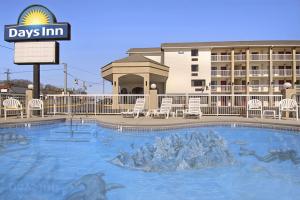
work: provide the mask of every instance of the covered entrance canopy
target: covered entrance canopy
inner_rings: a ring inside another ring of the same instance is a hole
[[[165,84],[168,77],[169,67],[161,64],[160,63],[145,57],[139,54],[133,54],[125,58],[118,60],[112,62],[101,68],[102,77],[106,80],[112,82],[113,86],[113,94],[149,94],[150,85],[154,83],[157,87],[158,93],[165,93]]]

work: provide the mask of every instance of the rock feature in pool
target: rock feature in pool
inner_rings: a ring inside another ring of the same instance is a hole
[[[213,132],[209,132],[207,135],[199,132],[195,132],[190,134],[175,134],[165,137],[158,137],[153,145],[147,144],[141,147],[132,153],[124,152],[120,154],[110,162],[118,166],[134,169],[152,172],[171,171],[181,170],[198,169],[232,164],[234,161],[233,157],[229,151],[223,138]]]
[[[106,200],[106,192],[114,189],[123,188],[123,186],[118,184],[107,184],[103,179],[104,174],[102,173],[97,173],[95,174],[91,174],[85,175],[75,182],[73,184],[74,187],[81,190],[77,191],[66,196],[65,200]],[[81,186],[83,186],[83,189],[81,189]]]
[[[258,156],[254,150],[249,150],[245,148],[240,148],[240,152],[239,155],[244,156],[254,156],[257,160],[265,162],[270,162],[278,160],[279,161],[284,161],[291,160],[295,165],[300,164],[300,158],[295,150],[290,149],[286,150],[281,149],[275,150],[269,150],[269,152],[267,155],[263,156]]]

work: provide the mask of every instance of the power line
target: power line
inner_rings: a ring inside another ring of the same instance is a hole
[[[15,50],[13,48],[2,45],[0,45],[1,48],[7,48],[5,49]]]
[[[14,74],[25,73],[31,73],[34,71],[13,71],[15,72],[10,72],[10,74]],[[58,71],[63,69],[46,69],[44,70],[39,70],[42,71]],[[4,74],[8,73],[6,72],[2,73]]]

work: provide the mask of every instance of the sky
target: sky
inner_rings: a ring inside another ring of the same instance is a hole
[[[4,41],[4,25],[17,24],[17,18],[24,8],[32,4],[40,4],[45,6],[53,12],[59,22],[69,22],[72,27],[72,41],[60,41],[60,61],[68,64],[69,73],[74,76],[68,78],[68,88],[79,88],[74,83],[74,77],[87,82],[89,93],[99,94],[103,92],[102,87],[103,82],[100,73],[100,68],[111,61],[125,57],[127,49],[135,47],[159,47],[161,43],[170,42],[232,41],[251,40],[300,40],[300,0],[178,0],[68,0],[0,0],[0,45],[12,48],[13,44]],[[19,66],[13,64],[13,50],[0,47],[0,80],[6,80],[5,72],[8,67],[12,72],[11,79],[25,79],[32,80],[32,66]],[[45,84],[49,83],[58,86],[63,87],[64,82],[63,65],[41,65],[41,83]],[[104,93],[111,93],[111,86],[110,82],[105,82]]]

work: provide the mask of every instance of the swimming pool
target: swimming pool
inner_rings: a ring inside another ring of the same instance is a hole
[[[298,152],[300,155],[300,137],[294,132],[287,132],[268,129],[241,127],[218,126],[212,127],[189,128],[156,132],[118,132],[114,130],[104,128],[96,124],[90,123],[85,124],[77,123],[72,126],[68,122],[56,124],[19,128],[10,128],[0,129],[0,192],[0,199],[83,199],[84,195],[89,194],[89,199],[129,200],[178,199],[188,200],[205,199],[296,199],[300,197],[300,166],[298,158]],[[195,133],[214,134],[223,139],[224,143],[233,159],[231,163],[224,165],[211,166],[194,169],[151,171],[141,170],[115,165],[111,161],[122,152],[133,152],[141,146],[155,144],[158,138],[165,138],[176,133],[178,135],[189,135]]]

